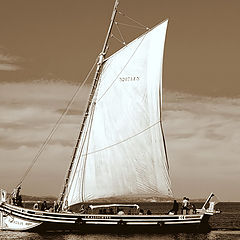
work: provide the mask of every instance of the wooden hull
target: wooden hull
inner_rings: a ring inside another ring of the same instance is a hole
[[[196,232],[209,231],[208,219],[213,213],[206,212],[201,214],[187,215],[115,215],[93,214],[58,213],[38,211],[14,206],[5,203],[0,206],[0,230],[25,231],[76,231],[84,233],[98,233],[96,232],[117,233],[121,232],[132,233],[178,232]]]

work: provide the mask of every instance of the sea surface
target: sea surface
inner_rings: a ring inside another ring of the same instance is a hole
[[[211,232],[202,234],[190,233],[159,234],[123,234],[125,235],[117,234],[90,234],[68,233],[40,233],[42,234],[34,233],[20,232],[0,231],[0,240],[7,239],[35,240],[91,240],[121,240],[125,239],[130,240],[172,240],[212,240],[240,240],[240,203],[225,203],[218,203],[216,207],[220,209],[221,213],[214,216],[210,219],[210,224],[212,228]],[[144,203],[139,204],[141,208],[146,209],[152,209],[153,214],[158,212],[165,213],[171,208],[172,204],[170,203]],[[200,203],[196,203],[197,208],[201,206]]]

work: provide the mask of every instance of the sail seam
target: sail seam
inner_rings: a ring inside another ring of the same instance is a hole
[[[150,129],[156,125],[161,122],[160,120],[150,126],[139,132],[134,135],[127,138],[121,141],[114,144],[108,146],[101,149],[99,149],[95,151],[82,155],[83,156],[94,154],[98,152],[100,152],[104,150],[108,149],[115,146],[127,141],[137,136]]]

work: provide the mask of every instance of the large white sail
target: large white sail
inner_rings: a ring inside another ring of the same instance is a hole
[[[161,109],[162,67],[165,37],[167,25],[167,20],[153,29],[132,42],[107,59],[104,65],[100,80],[90,112],[74,161],[64,201],[70,205],[99,198],[105,198],[117,196],[125,197],[154,196],[167,196],[171,195],[170,183],[167,160],[162,130],[160,120]]]

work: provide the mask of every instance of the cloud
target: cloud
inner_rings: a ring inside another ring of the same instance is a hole
[[[31,171],[26,178],[24,182],[23,191],[24,193],[33,195],[38,196],[45,195],[58,196],[62,186],[65,174],[70,162],[71,158],[72,148],[64,146],[59,146],[55,145],[45,150],[45,151],[38,160]],[[16,152],[11,149],[1,149],[0,152],[1,159],[0,178],[1,188],[6,189],[10,192],[18,183],[31,163],[33,158],[38,150],[38,148],[32,148],[25,146],[21,146]]]
[[[35,83],[21,83],[1,84],[0,91],[0,161],[1,165],[0,172],[0,177],[1,187],[5,187],[9,191],[15,186],[37,153],[62,113],[63,113],[77,86],[68,84],[61,82],[44,81]],[[82,117],[81,114],[74,114],[83,112],[89,92],[89,87],[84,87],[79,93],[69,110],[69,115],[65,116],[54,135],[32,170],[24,188],[26,192],[32,194],[38,191],[32,186],[31,182],[37,183],[41,180],[44,184],[38,187],[42,190],[36,194],[57,194],[62,182],[72,154],[72,151],[76,142]],[[59,171],[53,174],[52,169],[58,165]],[[52,189],[57,191],[53,193]]]
[[[16,65],[12,64],[2,63],[0,61],[0,71],[16,71],[22,69],[22,68]]]
[[[20,66],[16,65],[18,63],[24,60],[20,57],[16,56],[14,56],[7,54],[0,53],[0,71],[16,71],[22,69]],[[0,50],[2,50],[1,47]]]
[[[232,187],[232,183],[239,182],[240,165],[239,160],[240,150],[239,146],[240,138],[240,124],[239,120],[240,104],[240,99],[218,98],[195,96],[176,92],[164,91],[163,125],[166,138],[173,191],[179,197],[186,195],[193,197],[205,197],[209,192],[214,191],[224,200],[240,200]],[[76,86],[61,82],[50,82],[1,84],[0,91],[0,183],[10,191],[13,183],[12,175],[6,173],[14,172],[15,182],[19,179],[32,160],[64,110],[76,89]],[[82,115],[90,91],[87,85],[78,95],[68,113],[63,120],[46,149],[40,157],[27,179],[24,191],[30,194],[37,192],[29,183],[34,182],[37,186],[41,180],[44,186],[39,186],[39,194],[51,193],[57,195],[58,191],[61,186],[63,178],[70,161],[79,131]]]
[[[240,129],[239,115],[240,109],[240,99],[218,98],[195,96],[188,94],[184,94],[168,92],[165,97],[166,102],[164,110],[164,127],[166,136],[169,159],[171,168],[172,184],[176,195],[180,196],[184,193],[195,197],[199,197],[200,193],[215,191],[226,200],[240,200],[233,191],[229,191],[232,187],[231,182],[240,180],[239,174],[240,168],[239,158],[240,152],[239,146],[240,138],[239,128]]]
[[[0,90],[0,148],[15,149],[24,146],[40,146],[48,135],[62,114],[63,114],[68,103],[76,89],[76,86],[63,83],[33,84],[16,83],[14,84],[2,84]],[[68,145],[66,142],[71,140],[73,132],[79,126],[81,118],[81,114],[85,105],[88,94],[88,89],[87,87],[83,89],[70,108],[67,115],[63,118],[59,127],[59,132],[50,144]]]
[[[18,62],[23,60],[23,59],[17,56],[13,56],[0,53],[0,61],[4,62],[13,63]]]

